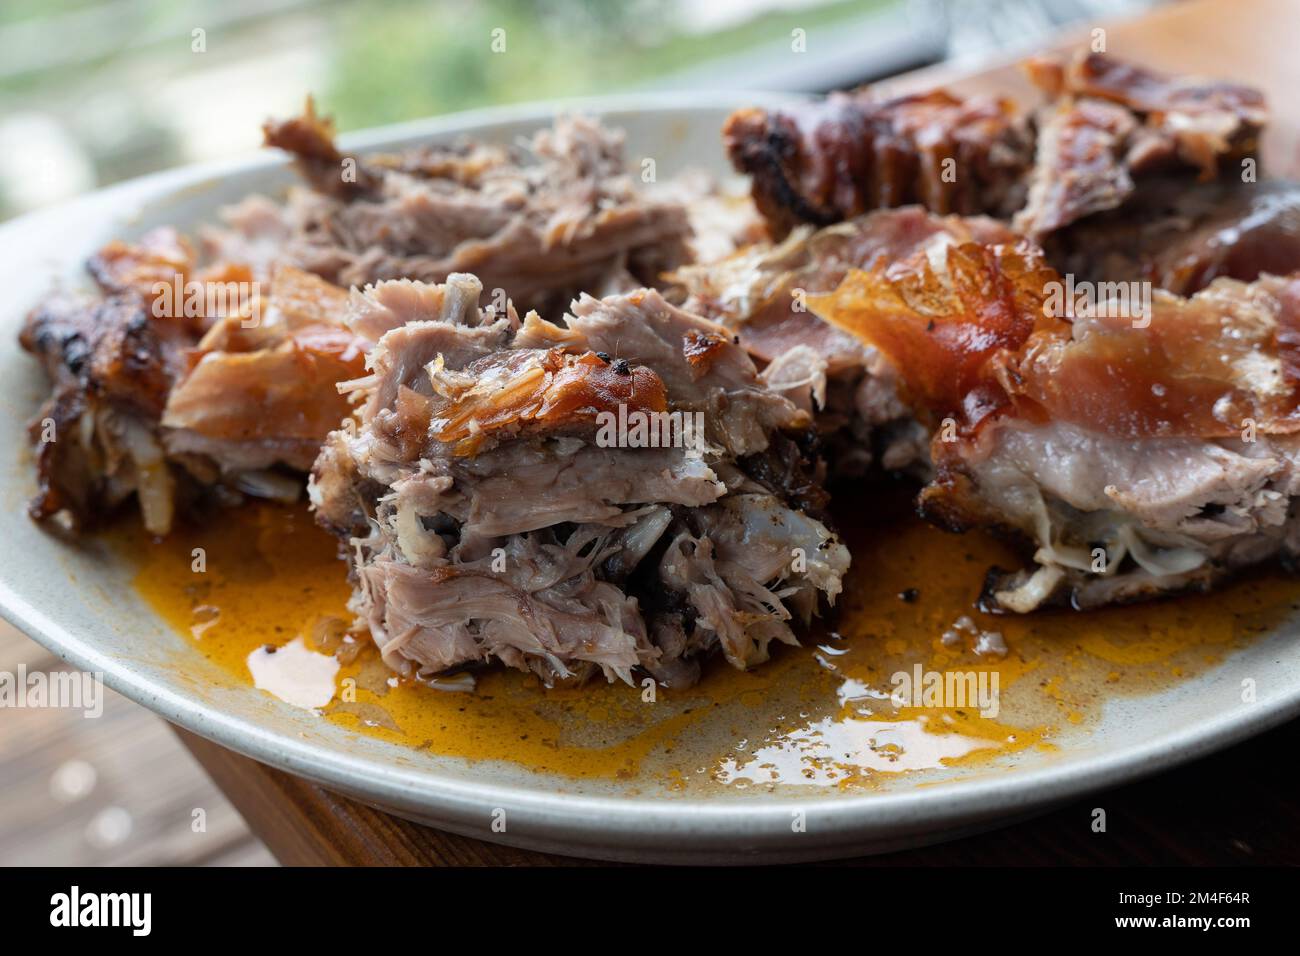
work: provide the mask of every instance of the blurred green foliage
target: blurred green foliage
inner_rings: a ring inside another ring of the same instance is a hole
[[[269,113],[290,111],[310,92],[343,130],[371,127],[476,107],[649,88],[679,72],[703,70],[702,86],[714,82],[733,55],[745,54],[744,83],[757,87],[753,70],[788,65],[792,29],[806,29],[811,51],[836,27],[900,0],[667,0],[75,0],[0,0],[0,136],[11,168],[42,169],[52,197],[192,160],[227,155],[212,130],[229,127],[230,152],[255,148],[260,124]],[[37,201],[21,182],[0,179],[0,219]],[[493,53],[494,31],[504,31],[505,52]],[[192,46],[201,33],[203,49]]]
[[[0,24],[12,23],[95,6],[103,0],[5,0],[0,5]]]
[[[862,14],[888,4],[891,0],[843,0],[801,10],[770,12],[725,30],[690,34],[674,19],[680,5],[662,0],[629,0],[620,4],[598,0],[443,0],[439,2],[353,3],[339,13],[331,86],[320,99],[343,129],[376,125],[467,108],[561,96],[592,95],[645,82],[651,78],[759,46],[787,41],[793,28],[811,29]],[[488,56],[495,29],[504,29],[506,52]]]

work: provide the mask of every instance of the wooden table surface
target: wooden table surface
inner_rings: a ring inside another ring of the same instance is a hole
[[[1300,750],[1300,720],[1244,744],[1151,780],[1076,801],[1028,822],[943,845],[851,861],[849,865],[1082,864],[1300,864],[1300,805],[1292,785],[1291,761]],[[518,850],[444,833],[401,820],[235,754],[180,731],[181,738],[281,863],[301,865],[582,865],[584,861]],[[1264,88],[1274,116],[1264,149],[1263,170],[1273,176],[1300,175],[1300,0],[1187,0],[1121,23],[1105,24],[1107,52],[1159,68],[1243,80]],[[892,88],[911,89],[943,83],[965,91],[995,91],[1034,103],[1034,95],[1014,65],[1017,56],[977,71],[949,63],[890,81]],[[1107,811],[1107,832],[1092,832],[1092,813],[1099,806]],[[1074,47],[1094,29],[1087,25],[1062,43]]]
[[[250,831],[247,824],[157,715],[104,687],[104,710],[97,719],[88,719],[77,709],[62,707],[0,707],[0,866],[225,866],[274,865],[275,860]],[[70,666],[8,624],[0,620],[0,674],[53,674],[68,670]]]

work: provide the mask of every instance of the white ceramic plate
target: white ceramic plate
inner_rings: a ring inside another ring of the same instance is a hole
[[[24,312],[58,281],[81,281],[82,262],[104,242],[168,222],[186,230],[251,191],[276,192],[293,179],[282,159],[269,153],[245,161],[168,171],[0,226],[0,408],[0,446],[11,450],[0,476],[0,600],[4,616],[76,667],[102,673],[109,686],[177,724],[250,756],[439,828],[530,848],[597,858],[689,862],[810,860],[890,850],[987,828],[1075,796],[1157,771],[1249,736],[1300,712],[1300,645],[1292,625],[1257,641],[1210,671],[1158,694],[1110,701],[1090,735],[1052,755],[1031,750],[967,780],[956,772],[923,788],[897,787],[881,793],[735,794],[701,799],[617,782],[582,782],[544,776],[519,766],[437,757],[354,733],[217,675],[208,661],[143,605],[129,585],[132,572],[94,542],[72,547],[38,531],[23,512],[34,485],[23,427],[47,390],[41,372],[15,341]],[[678,95],[586,102],[583,108],[628,131],[628,157],[654,156],[661,182],[689,165],[724,173],[718,130],[730,108],[757,97]],[[468,134],[508,142],[550,120],[554,107],[533,107],[453,116],[349,137],[349,148],[394,147]],[[1258,686],[1255,703],[1241,702],[1241,682],[1249,677]],[[507,831],[496,834],[490,825],[496,809],[506,810]],[[794,810],[803,811],[804,831],[791,826]]]

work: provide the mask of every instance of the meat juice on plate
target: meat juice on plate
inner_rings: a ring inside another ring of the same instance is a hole
[[[1280,571],[1260,572],[1217,593],[1081,614],[1064,610],[1020,617],[983,615],[973,607],[988,567],[1014,559],[1007,546],[983,534],[949,535],[912,519],[844,529],[854,557],[837,619],[805,636],[803,647],[776,647],[771,662],[745,673],[713,660],[696,686],[684,690],[594,682],[581,687],[544,688],[535,677],[511,670],[477,672],[472,692],[455,689],[468,681],[444,680],[441,690],[388,671],[365,636],[348,634],[348,583],[334,540],[316,527],[306,508],[255,504],[231,512],[227,519],[151,542],[137,526],[115,531],[121,550],[137,560],[136,589],[151,607],[239,683],[265,676],[271,648],[289,648],[285,662],[309,653],[336,658],[296,682],[280,668],[257,682],[302,703],[326,699],[319,681],[333,681],[334,697],[318,709],[324,721],[438,755],[513,762],[539,772],[685,792],[819,787],[852,790],[912,784],[991,771],[1029,750],[1057,751],[1086,735],[1107,697],[1153,691],[1206,669],[1282,620],[1300,600],[1300,586]],[[971,693],[965,701],[925,697],[922,677],[960,673]],[[193,548],[204,548],[206,571],[193,572]],[[915,697],[896,677],[915,678]]]

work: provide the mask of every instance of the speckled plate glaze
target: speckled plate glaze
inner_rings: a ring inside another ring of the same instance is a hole
[[[0,603],[4,616],[77,668],[102,673],[107,685],[181,726],[243,753],[413,819],[459,833],[546,851],[608,859],[697,863],[813,860],[885,851],[986,829],[1082,794],[1156,772],[1250,736],[1300,712],[1300,645],[1293,620],[1196,677],[1154,694],[1110,700],[1088,735],[1054,752],[1026,751],[997,765],[873,793],[825,791],[684,796],[642,781],[578,781],[546,776],[513,764],[440,757],[348,731],[221,675],[189,642],[153,614],[130,587],[133,571],[97,541],[72,546],[40,532],[24,514],[34,484],[24,427],[46,390],[41,371],[16,345],[23,313],[58,281],[80,283],[83,259],[104,242],[168,222],[186,230],[251,191],[278,192],[293,179],[279,156],[268,153],[244,161],[166,171],[0,226],[0,284],[7,292],[0,314],[0,443],[9,450],[0,481]],[[689,166],[725,174],[718,130],[730,108],[765,97],[685,95],[585,101],[580,107],[627,131],[629,157],[654,156],[660,181]],[[347,137],[349,148],[396,147],[468,134],[508,142],[547,122],[559,106],[540,106],[464,114]],[[1240,688],[1244,679],[1255,681],[1256,700],[1244,704]],[[508,822],[504,833],[490,826],[502,809]]]

